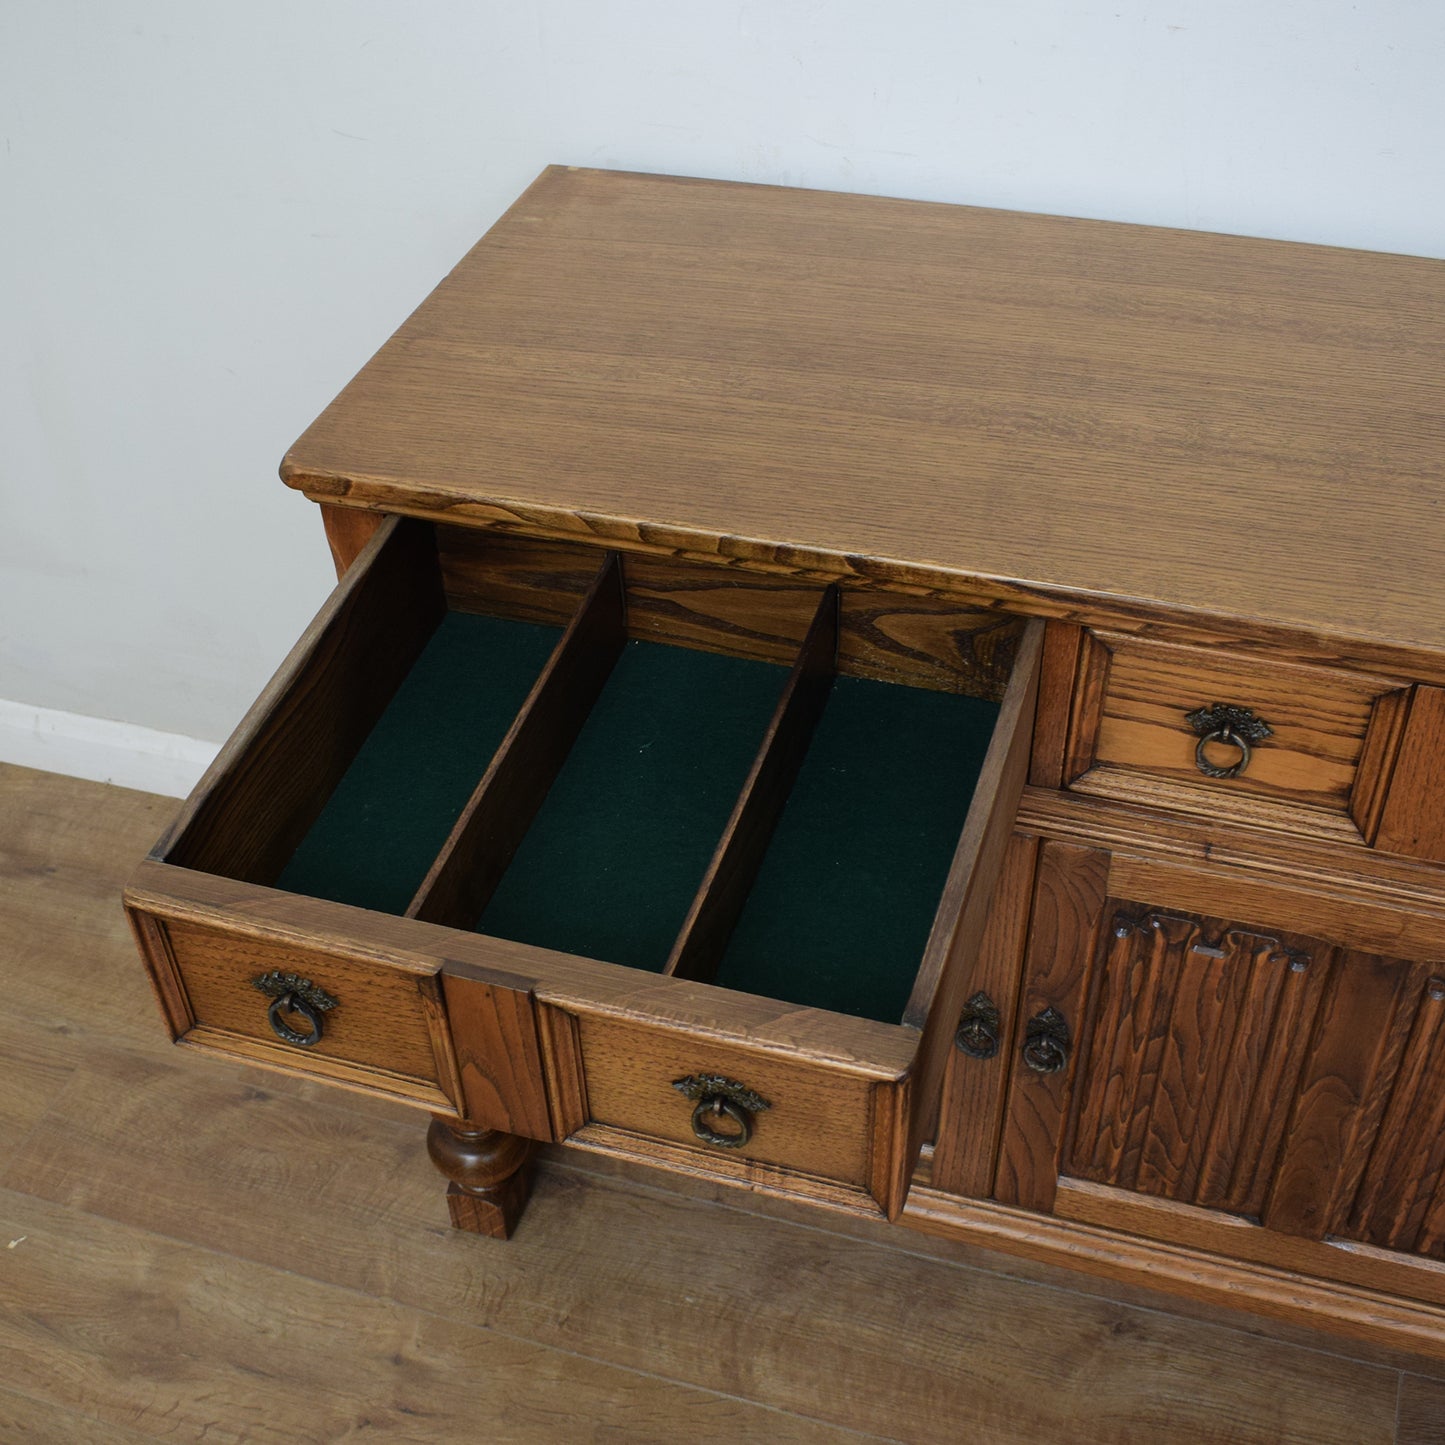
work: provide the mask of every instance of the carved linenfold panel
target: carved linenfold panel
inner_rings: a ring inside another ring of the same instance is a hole
[[[1445,1260],[1445,974],[1432,970],[1421,980],[1418,969],[1403,1004],[1410,1017],[1408,1035],[1400,1054],[1376,1139],[1354,1198],[1348,1221],[1337,1232],[1383,1247],[1415,1251]]]
[[[1445,1258],[1445,966],[1394,959],[1111,900],[1104,910],[1062,1172],[1102,1185],[1253,1218],[1271,1229],[1312,1239],[1339,1238]]]
[[[1297,1073],[1313,1010],[1309,951],[1300,943],[1207,920],[1127,906],[1116,908],[1103,935],[1084,1057],[1081,1062],[1067,1172],[1091,1180],[1182,1202],[1250,1213],[1278,1150],[1289,1110],[1289,1083]]]

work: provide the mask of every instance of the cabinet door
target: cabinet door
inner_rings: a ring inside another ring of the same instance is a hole
[[[1214,918],[1109,895],[1107,854],[1051,842],[1041,856],[995,1193],[1006,1202],[1051,1212],[1061,1191],[1077,1180],[1157,1202],[1161,1218],[1178,1204],[1223,1212],[1309,1239],[1341,1238],[1445,1259],[1445,962],[1388,957],[1336,947],[1259,922]]]

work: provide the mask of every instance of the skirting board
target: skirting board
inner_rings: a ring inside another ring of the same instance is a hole
[[[0,699],[0,761],[174,797],[185,797],[219,750],[218,744],[130,724]]]

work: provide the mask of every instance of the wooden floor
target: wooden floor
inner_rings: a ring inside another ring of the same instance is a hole
[[[0,1295],[0,1441],[112,1442],[167,1441],[667,1442],[1087,1442],[1258,1442],[1262,1445],[1421,1445],[1445,1442],[1445,1382],[1407,1360],[1219,1312],[1178,1312],[1164,1300],[910,1233],[678,1186],[662,1175],[620,1172],[559,1151],[544,1161],[535,1198],[514,1240],[506,1246],[450,1232],[440,1182],[424,1156],[422,1115],[172,1050],[125,930],[116,897],[126,872],[167,822],[173,801],[3,766],[0,770]]]

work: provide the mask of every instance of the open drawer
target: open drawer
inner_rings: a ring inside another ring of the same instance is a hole
[[[1042,626],[949,600],[503,535],[392,518],[380,528],[134,879],[126,902],[173,1035],[185,1043],[376,1092],[476,1122],[895,1216],[901,1208],[1024,782]]]

